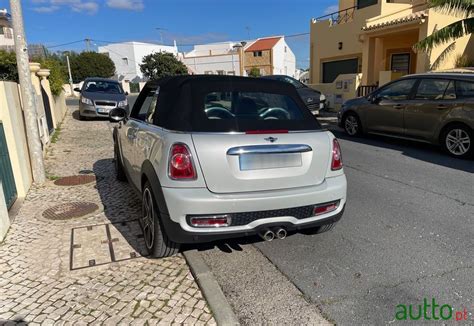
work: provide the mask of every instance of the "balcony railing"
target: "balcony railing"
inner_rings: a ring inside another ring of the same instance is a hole
[[[368,95],[377,89],[379,87],[376,85],[362,85],[357,88],[357,96],[360,97],[364,97]]]
[[[349,22],[353,20],[355,11],[357,10],[357,6],[347,8],[343,10],[319,17],[315,19],[317,21],[330,20],[331,24],[332,25],[336,25],[345,23]]]

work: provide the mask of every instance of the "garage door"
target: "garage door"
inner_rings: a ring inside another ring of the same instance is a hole
[[[358,73],[358,59],[356,58],[354,59],[350,59],[344,60],[334,61],[323,63],[323,83],[331,83],[341,74],[349,74]]]

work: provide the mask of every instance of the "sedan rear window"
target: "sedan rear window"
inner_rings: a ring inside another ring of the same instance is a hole
[[[254,120],[303,120],[303,115],[301,110],[292,98],[286,95],[260,92],[212,92],[205,95],[204,106],[204,111],[208,119],[231,120],[247,119]]]

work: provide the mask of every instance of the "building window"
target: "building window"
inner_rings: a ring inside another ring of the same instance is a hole
[[[122,62],[124,65],[128,65],[129,63],[128,58],[124,57],[123,59],[122,57]]]
[[[357,8],[360,9],[374,5],[376,5],[378,2],[378,0],[357,0]]]
[[[391,71],[400,72],[405,75],[409,74],[410,68],[410,54],[408,53],[404,53],[400,54],[393,54],[391,58]]]
[[[225,71],[221,70],[217,70],[217,75],[225,75]]]
[[[253,54],[254,57],[262,57],[262,51],[254,51]]]

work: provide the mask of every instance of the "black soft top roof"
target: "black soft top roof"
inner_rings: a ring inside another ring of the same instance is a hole
[[[154,81],[150,81],[145,85],[145,89],[151,90],[159,88],[159,95],[154,123],[169,130],[184,131],[218,131],[222,132],[251,130],[257,127],[256,123],[262,124],[262,122],[248,121],[209,120],[204,114],[203,108],[205,95],[211,92],[258,92],[279,94],[288,96],[299,106],[304,116],[304,120],[296,121],[273,120],[265,122],[265,128],[271,129],[308,130],[320,129],[320,125],[302,101],[293,85],[282,81],[267,79],[232,76],[204,75],[188,75],[167,77]]]

